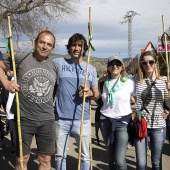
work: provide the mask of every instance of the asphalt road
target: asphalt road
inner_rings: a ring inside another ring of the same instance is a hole
[[[100,142],[101,146],[98,146],[97,143],[95,135],[94,120],[94,113],[96,106],[93,102],[92,107],[92,157],[92,162],[93,170],[109,170],[107,162],[107,155],[101,134],[99,131],[99,134]],[[7,147],[2,150],[0,150],[0,170],[14,170],[15,158],[9,155],[10,150],[11,146],[9,138],[9,136],[5,136],[4,143],[9,146]],[[77,160],[78,156],[77,152],[78,152],[74,138],[70,137],[70,141],[68,150],[67,163],[67,169],[70,170],[77,170],[78,161]],[[38,163],[36,145],[34,140],[32,144],[31,156],[28,165],[28,170],[37,170],[38,168]],[[167,143],[167,140],[164,145],[163,154],[162,161],[163,159],[163,170],[170,170],[170,144]],[[128,170],[135,170],[135,154],[134,147],[129,146],[131,147],[127,150],[127,154],[126,158],[128,167]],[[152,169],[151,168],[150,156],[148,152],[148,170]],[[55,166],[54,155],[52,158],[52,166],[51,170],[55,170]]]

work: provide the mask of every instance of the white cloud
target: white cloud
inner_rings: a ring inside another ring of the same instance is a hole
[[[108,57],[116,53],[120,53],[124,57],[128,57],[128,23],[120,24],[121,21],[124,21],[123,16],[125,16],[128,11],[135,11],[141,15],[134,16],[132,24],[132,41],[133,57],[140,52],[141,48],[145,48],[145,47],[150,40],[156,47],[158,43],[156,38],[161,35],[162,35],[163,31],[162,24],[162,15],[164,15],[166,22],[166,28],[168,29],[170,25],[170,11],[168,8],[169,4],[169,0],[160,1],[152,0],[145,0],[141,1],[137,0],[88,0],[80,2],[77,7],[78,14],[76,15],[74,19],[60,25],[58,25],[59,30],[56,35],[61,40],[59,47],[55,52],[58,53],[67,54],[65,46],[68,40],[71,35],[77,32],[84,34],[87,39],[88,35],[88,30],[87,28],[89,7],[91,7],[91,22],[94,29],[93,34],[93,40],[92,42],[97,51],[91,54],[96,57]]]

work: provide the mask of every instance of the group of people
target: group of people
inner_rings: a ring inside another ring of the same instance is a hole
[[[57,58],[53,60],[48,57],[55,47],[55,37],[52,32],[46,30],[39,33],[35,41],[34,52],[27,54],[15,54],[15,60],[18,84],[14,81],[10,81],[4,76],[4,71],[8,70],[12,70],[12,62],[11,57],[0,61],[0,80],[5,88],[12,93],[19,92],[20,104],[20,118],[22,135],[23,159],[24,170],[27,170],[27,165],[30,155],[30,147],[34,135],[36,139],[39,162],[39,170],[50,170],[51,166],[51,155],[55,154],[56,170],[66,170],[66,164],[67,150],[69,139],[69,135],[73,134],[76,140],[77,146],[79,146],[81,121],[83,101],[82,95],[86,95],[85,102],[82,135],[81,170],[90,170],[90,155],[89,150],[91,134],[91,126],[89,108],[89,100],[93,100],[97,101],[101,93],[103,103],[101,108],[100,125],[101,132],[107,149],[108,154],[109,168],[119,170],[127,170],[126,159],[125,160],[129,136],[128,126],[131,116],[132,111],[130,101],[132,96],[136,97],[137,112],[140,110],[146,95],[148,96],[143,109],[143,115],[148,124],[148,134],[146,138],[141,141],[136,138],[135,142],[137,162],[137,169],[146,169],[147,165],[147,148],[148,136],[150,137],[151,147],[151,155],[152,169],[157,170],[162,170],[162,164],[161,160],[163,143],[165,139],[166,127],[165,120],[170,112],[164,108],[168,105],[168,99],[167,78],[159,76],[159,68],[157,55],[151,51],[146,52],[142,54],[139,60],[139,67],[138,74],[131,78],[127,77],[125,73],[125,68],[121,56],[113,56],[108,59],[107,69],[108,73],[107,78],[103,84],[102,92],[99,93],[97,73],[95,67],[89,64],[87,83],[84,88],[84,84],[87,64],[83,59],[88,49],[87,41],[82,34],[76,33],[70,37],[66,46],[70,59],[61,58]],[[13,138],[14,145],[16,153],[16,170],[20,170],[19,143],[17,125],[17,114],[14,114],[14,120],[15,124]],[[154,81],[154,85],[148,93],[147,89]],[[55,107],[52,105],[55,100]]]
[[[108,155],[109,167],[111,170],[116,169],[116,170],[120,169],[127,170],[126,157],[126,149],[128,145],[129,139],[129,126],[128,126],[132,116],[131,101],[132,97],[134,97],[136,101],[136,112],[138,115],[142,110],[142,117],[146,120],[147,124],[147,133],[144,139],[136,138],[134,139],[136,155],[136,170],[143,170],[147,169],[147,156],[148,140],[150,139],[152,170],[162,170],[162,151],[164,143],[166,136],[166,120],[169,114],[168,101],[168,86],[167,77],[159,75],[159,67],[158,58],[156,52],[152,51],[147,51],[142,53],[139,59],[138,73],[130,78],[125,74],[125,69],[122,58],[119,56],[113,56],[108,59],[108,63],[107,67],[108,75],[107,79],[104,82],[101,96],[102,100],[102,106],[100,110],[101,114],[100,119],[100,127],[103,138],[107,149]]]
[[[90,165],[90,156],[89,149],[91,134],[91,126],[89,112],[89,99],[98,99],[99,95],[96,69],[91,65],[89,65],[88,79],[86,88],[84,88],[84,83],[87,63],[83,59],[88,49],[87,41],[83,35],[78,33],[71,36],[66,46],[71,59],[56,59],[52,60],[48,57],[55,46],[55,37],[50,31],[47,30],[40,32],[35,41],[34,53],[24,54],[15,54],[15,60],[18,84],[14,81],[8,81],[4,73],[5,70],[12,70],[12,62],[11,57],[0,61],[0,80],[5,88],[12,93],[18,90],[20,101],[20,117],[22,137],[23,157],[23,165],[25,170],[27,169],[27,165],[30,155],[30,148],[33,137],[35,136],[36,140],[39,162],[39,170],[50,170],[51,166],[51,157],[55,152],[56,166],[56,170],[62,170],[66,169],[66,164],[67,144],[70,133],[73,133],[78,145],[80,137],[81,114],[83,101],[82,96],[83,93],[86,97],[84,112],[84,117],[82,139],[81,170],[89,169]],[[20,170],[19,144],[17,126],[17,115],[14,114],[15,127],[14,130],[14,143],[16,154],[16,164],[15,169]],[[55,109],[53,106],[53,101],[55,101]]]

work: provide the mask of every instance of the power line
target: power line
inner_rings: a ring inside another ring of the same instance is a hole
[[[128,56],[131,60],[132,58],[132,21],[135,15],[141,15],[133,11],[128,11],[124,17],[123,16],[124,21],[120,22],[121,24],[129,22],[128,23]]]

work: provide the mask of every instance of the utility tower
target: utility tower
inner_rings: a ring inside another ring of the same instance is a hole
[[[131,60],[132,58],[132,21],[135,15],[141,15],[133,11],[128,11],[124,17],[123,16],[124,21],[121,22],[121,24],[129,22],[128,23],[128,56]]]

